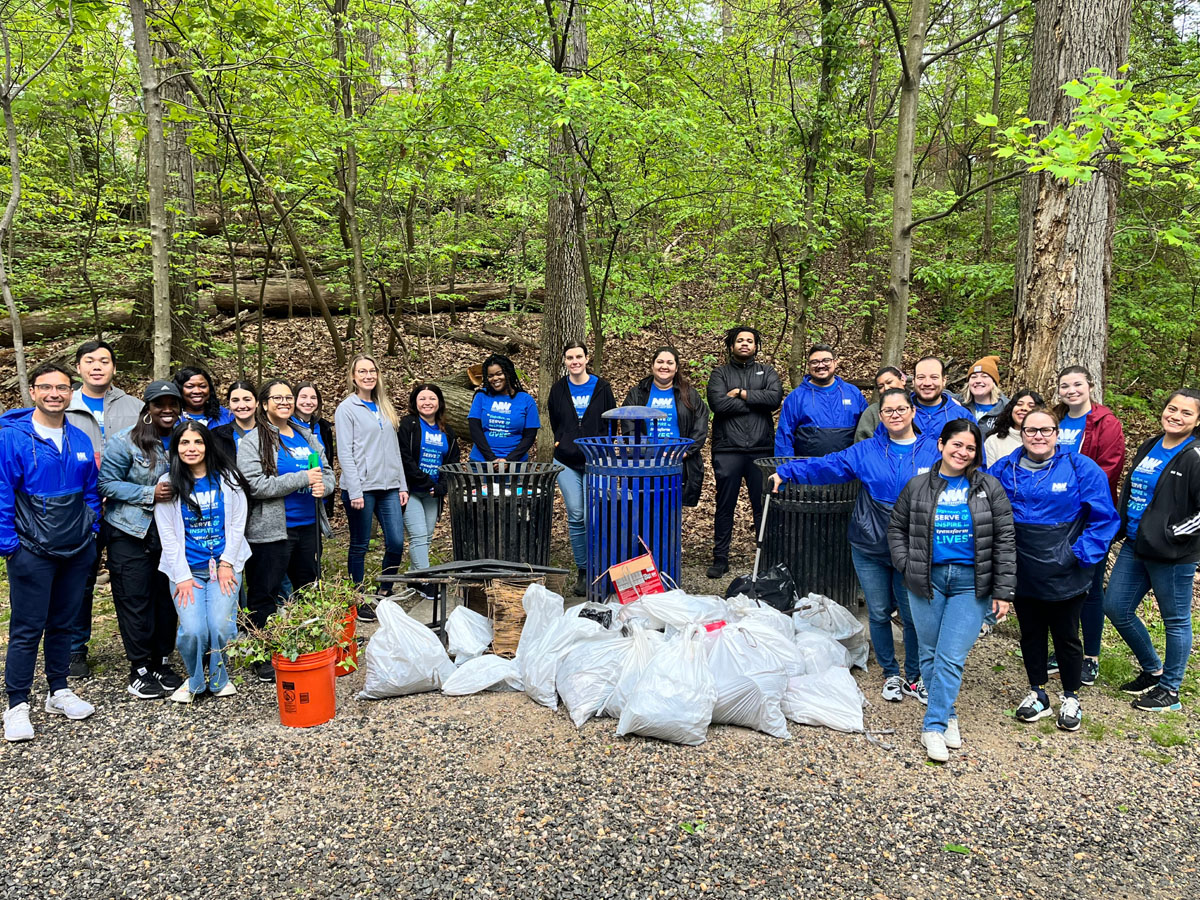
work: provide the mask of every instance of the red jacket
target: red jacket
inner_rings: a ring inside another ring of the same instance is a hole
[[[1122,425],[1109,408],[1102,405],[1093,405],[1085,420],[1085,427],[1080,452],[1098,464],[1107,476],[1114,502],[1117,498],[1120,485],[1120,477],[1123,470],[1126,448]]]

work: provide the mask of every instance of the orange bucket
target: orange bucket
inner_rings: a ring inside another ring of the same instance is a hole
[[[334,666],[337,648],[330,648],[320,652],[301,655],[294,662],[278,654],[273,655],[272,664],[276,673],[277,695],[281,722],[284,726],[304,728],[321,724],[332,719],[335,713],[335,681]]]
[[[349,644],[348,649],[344,649],[340,646],[336,648],[335,671],[337,677],[348,675],[357,669],[358,646],[356,639],[357,605],[352,605],[344,620],[345,626],[342,634],[341,641]],[[352,665],[347,668],[340,665],[347,658]]]

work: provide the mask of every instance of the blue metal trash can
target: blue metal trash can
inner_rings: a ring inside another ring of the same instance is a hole
[[[667,416],[663,411],[646,407],[620,407],[603,414],[610,424],[610,436],[575,439],[585,458],[585,501],[588,546],[587,569],[589,600],[603,602],[614,589],[605,573],[612,565],[641,555],[649,548],[661,573],[678,582],[681,561],[682,487],[683,456],[693,443],[690,439],[647,437],[649,421]],[[627,434],[611,434],[612,426],[621,424]]]

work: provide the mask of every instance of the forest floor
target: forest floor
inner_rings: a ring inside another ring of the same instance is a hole
[[[39,704],[34,708],[35,742],[0,746],[0,898],[425,897],[817,897],[1183,898],[1200,895],[1200,841],[1194,827],[1200,778],[1200,700],[1194,663],[1183,691],[1185,712],[1158,717],[1138,716],[1114,687],[1132,672],[1129,654],[1109,629],[1100,682],[1083,694],[1084,726],[1075,735],[1056,731],[1051,720],[1025,726],[1010,715],[1026,688],[1012,623],[977,644],[969,659],[959,710],[965,745],[945,766],[929,765],[917,740],[922,708],[913,701],[884,703],[878,667],[855,675],[868,699],[866,737],[795,725],[786,743],[738,728],[714,727],[698,749],[615,736],[613,720],[592,721],[577,731],[563,710],[550,712],[517,693],[454,698],[431,694],[371,703],[355,700],[362,673],[339,679],[339,713],[331,723],[301,732],[279,725],[273,686],[242,680],[237,697],[186,707],[135,700],[124,692],[126,670],[107,589],[98,589],[93,677],[78,687],[98,710],[88,722],[48,721]],[[273,355],[264,371],[318,380],[334,405],[345,389],[316,321],[266,324]],[[710,469],[700,507],[685,512],[683,586],[696,593],[725,588],[702,577],[709,558],[713,487]],[[425,339],[392,388],[398,398],[414,378],[450,372],[481,358],[474,349]],[[618,397],[646,370],[647,355],[667,335],[643,334],[634,341],[611,341],[607,371]],[[729,577],[751,566],[750,505],[742,498]],[[720,356],[718,334],[673,335],[685,359]],[[848,378],[868,378],[876,362],[866,349],[842,364]],[[570,564],[561,506],[555,516],[553,562]],[[345,562],[344,518],[325,558],[335,573]],[[222,383],[233,375],[227,344],[213,362]],[[448,559],[447,524],[442,520],[433,559]],[[7,589],[0,575],[0,632],[7,619]],[[517,366],[535,370],[532,351],[523,351]]]

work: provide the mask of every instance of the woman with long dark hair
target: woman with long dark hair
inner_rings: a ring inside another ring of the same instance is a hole
[[[181,394],[182,402],[181,419],[198,421],[212,429],[233,421],[233,417],[228,409],[219,404],[216,385],[209,371],[199,367],[183,367],[176,372],[173,379]]]
[[[984,444],[984,456],[986,465],[991,466],[1004,457],[1021,448],[1022,444],[1020,429],[1027,414],[1032,410],[1044,408],[1045,404],[1041,395],[1034,390],[1022,389],[1017,391],[995,418],[992,433],[986,436]]]
[[[1142,671],[1120,689],[1137,697],[1131,702],[1135,709],[1156,712],[1181,710],[1179,692],[1193,642],[1192,607],[1194,578],[1200,555],[1200,446],[1194,436],[1200,417],[1200,392],[1182,388],[1169,395],[1160,417],[1162,431],[1139,445],[1120,495],[1119,506],[1125,539],[1109,580],[1105,601],[1105,613],[1135,655]],[[1147,630],[1136,614],[1146,595],[1152,588],[1165,630],[1165,659],[1160,659]]]
[[[156,505],[154,517],[163,545],[159,569],[169,580],[179,620],[176,645],[188,672],[188,680],[177,688],[169,699],[187,704],[207,689],[220,698],[237,693],[229,678],[224,648],[236,634],[237,597],[243,568],[251,552],[245,537],[249,487],[224,445],[201,423],[189,420],[174,432],[168,454],[170,470],[159,481],[170,486],[173,499]]]
[[[399,421],[398,442],[409,492],[408,502],[404,509],[404,524],[409,536],[409,555],[412,568],[423,569],[429,567],[429,547],[445,494],[445,484],[440,475],[441,465],[457,463],[461,457],[456,432],[445,422],[445,403],[442,391],[435,383],[419,381],[413,385],[408,402],[409,413]]]
[[[955,706],[968,653],[977,638],[986,611],[1005,613],[1016,584],[1015,539],[1011,505],[1001,484],[981,469],[983,438],[978,424],[959,418],[945,424],[937,444],[942,457],[929,471],[910,480],[897,498],[888,529],[888,544],[894,567],[903,574],[919,645],[922,677],[929,693],[920,740],[931,760],[947,761],[949,749],[961,748],[961,735]]]
[[[332,534],[321,498],[335,489],[333,471],[319,444],[308,430],[290,421],[295,400],[288,382],[275,378],[261,387],[258,396],[257,427],[239,443],[237,466],[248,483],[252,501],[245,534],[254,555],[247,576],[247,603],[252,621],[260,628],[276,607],[276,599],[286,576],[295,591],[315,581],[320,577],[319,558],[321,537]],[[274,681],[274,671],[268,662],[257,665],[259,680]]]
[[[510,462],[524,462],[535,442],[540,423],[536,402],[522,387],[512,362],[508,357],[500,354],[493,354],[485,359],[483,365],[483,385],[475,392],[468,416],[472,448],[469,459],[478,462],[489,462],[500,470]]]
[[[215,439],[224,443],[226,452],[231,458],[236,459],[237,446],[243,436],[256,427],[257,391],[252,382],[245,380],[234,380],[226,389],[226,404],[232,417],[232,421],[209,429]]]
[[[556,480],[566,507],[568,532],[577,574],[573,592],[577,597],[586,595],[586,573],[587,551],[584,494],[585,455],[575,444],[576,438],[601,436],[607,431],[602,415],[616,406],[612,388],[608,381],[589,371],[587,346],[577,341],[570,341],[563,348],[563,361],[567,374],[552,385],[547,399],[547,410],[555,442],[554,459],[564,467]]]
[[[137,424],[112,436],[105,444],[97,486],[105,501],[104,526],[111,589],[120,632],[130,668],[127,691],[139,699],[161,699],[180,686],[182,680],[167,663],[175,644],[176,615],[167,578],[158,570],[162,548],[154,517],[155,505],[173,499],[171,485],[159,481],[168,468],[167,447],[180,416],[181,396],[178,387],[170,381],[153,381],[144,392],[144,404]]]

